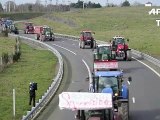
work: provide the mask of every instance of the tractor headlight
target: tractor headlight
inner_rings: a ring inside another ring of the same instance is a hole
[[[113,94],[116,96],[118,96],[118,93]]]

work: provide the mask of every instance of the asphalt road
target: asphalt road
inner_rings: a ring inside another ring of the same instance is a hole
[[[38,120],[75,120],[74,117],[74,111],[64,110],[60,110],[58,106],[58,94],[62,92],[63,91],[77,91],[79,90],[84,91],[88,91],[88,82],[84,79],[89,76],[88,74],[87,66],[89,66],[91,72],[92,68],[92,50],[88,49],[79,49],[77,41],[67,39],[57,38],[55,41],[51,42],[46,42],[46,43],[55,48],[61,53],[64,59],[65,63],[65,71],[64,79],[62,83],[62,86],[55,97],[53,98],[46,108],[40,115],[37,119]],[[159,73],[156,74],[143,64],[134,59],[131,61],[120,61],[118,66],[124,70],[124,76],[129,77],[127,76],[132,76],[132,81],[130,85],[128,84],[130,91],[130,120],[160,120],[160,95],[159,97],[160,89],[160,77]],[[145,60],[141,60],[135,56],[132,56],[142,62],[146,62]]]

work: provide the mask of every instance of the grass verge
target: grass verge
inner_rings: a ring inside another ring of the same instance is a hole
[[[2,53],[10,53],[8,54],[13,53],[15,44],[16,44],[16,40],[13,40],[7,37],[0,37],[0,55],[1,57]]]
[[[12,104],[12,90],[15,89],[16,93],[16,118],[14,119],[18,120],[21,119],[22,115],[26,114],[26,110],[30,110],[31,106],[29,106],[29,85],[30,81],[33,81],[38,83],[38,89],[36,92],[36,101],[38,101],[47,89],[51,83],[52,79],[55,75],[55,70],[57,62],[57,58],[50,52],[46,50],[39,50],[31,47],[22,43],[21,47],[22,53],[22,55],[20,61],[11,65],[6,69],[2,72],[0,74],[0,114],[0,119],[3,120],[9,120],[13,119],[13,114],[12,109],[13,111]]]

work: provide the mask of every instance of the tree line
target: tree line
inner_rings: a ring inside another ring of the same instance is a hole
[[[79,0],[76,2],[78,3],[70,3],[69,5],[65,5],[59,4],[61,5],[56,5],[50,4],[52,3],[45,5],[43,3],[42,5],[40,0],[36,0],[35,4],[28,3],[17,5],[15,5],[17,4],[13,2],[15,1],[8,1],[5,3],[5,7],[4,9],[1,3],[0,4],[0,12],[41,12],[58,11],[69,11],[71,7],[72,8],[84,8],[82,7],[87,8],[100,8],[103,7],[99,4],[101,3],[94,3],[90,1],[87,3],[83,2],[85,1]],[[125,0],[124,1],[120,6],[123,7],[127,7],[132,5],[130,4],[129,1]],[[115,7],[118,6],[112,3],[109,3],[105,6],[108,7]],[[134,6],[141,6],[144,4],[138,3],[140,2],[135,2],[133,5]]]
[[[101,8],[102,6],[101,7],[100,3],[95,4],[97,3],[92,3],[90,0],[88,3],[84,3],[84,1],[78,0],[78,2],[76,3],[72,3],[71,2],[70,7],[77,8],[81,8],[85,7],[86,8]]]
[[[44,12],[59,11],[68,11],[70,10],[70,6],[68,5],[57,5],[49,4],[45,5],[38,2],[38,3],[36,2],[35,4],[27,3],[18,5],[17,6],[15,2],[11,1],[7,1],[5,4],[5,8],[4,9],[1,3],[0,4],[0,12]]]

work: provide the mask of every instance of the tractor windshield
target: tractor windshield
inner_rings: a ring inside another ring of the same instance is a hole
[[[26,23],[27,26],[33,26],[33,23]]]
[[[104,88],[108,88],[109,87],[113,89],[113,91],[119,90],[118,89],[118,82],[116,77],[99,77],[99,87],[98,91],[101,92]]]
[[[51,32],[51,29],[49,28],[44,28],[44,32]]]
[[[92,36],[91,32],[85,32],[83,33],[84,37],[92,37]]]
[[[111,52],[111,48],[108,46],[101,46],[103,47],[99,47],[98,50],[99,54],[110,54]]]
[[[117,43],[115,44],[124,44],[125,42],[125,40],[121,38],[117,38],[115,42]]]

